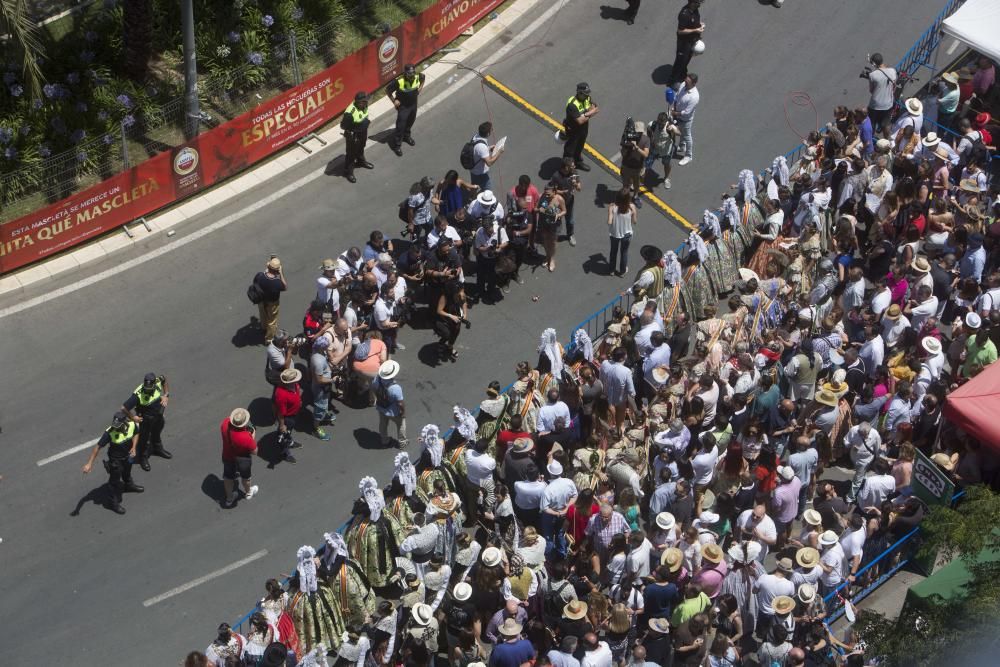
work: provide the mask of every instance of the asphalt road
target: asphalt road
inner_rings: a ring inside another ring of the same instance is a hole
[[[5,660],[18,665],[44,656],[50,663],[125,664],[139,654],[149,665],[175,664],[189,650],[207,645],[218,622],[237,618],[261,595],[264,579],[290,571],[295,549],[341,524],[365,473],[387,482],[393,454],[378,447],[375,413],[342,408],[332,441],[324,444],[302,433],[298,466],[254,463],[260,496],[229,511],[220,510],[219,422],[235,406],[249,406],[268,453],[274,440],[262,370],[264,351],[245,330],[254,309],[245,299],[245,286],[272,251],[282,256],[291,288],[282,303],[282,323],[297,330],[321,259],[362,243],[374,227],[398,234],[395,206],[414,181],[457,167],[460,148],[481,121],[492,117],[497,134],[511,137],[493,178],[508,190],[522,172],[540,182],[560,153],[549,129],[491,91],[474,83],[457,89],[433,80],[424,99],[445,93],[446,99],[418,119],[415,147],[399,159],[379,144],[368,152],[377,169],[360,172],[357,186],[325,173],[334,154],[327,150],[236,202],[208,211],[183,225],[173,239],[158,237],[87,271],[97,272],[191,233],[302,177],[314,176],[297,191],[192,244],[94,285],[1,320],[0,353],[5,372],[0,417],[4,450],[0,488],[0,553],[4,572],[0,616],[5,619]],[[701,78],[702,103],[695,121],[696,160],[673,171],[673,189],[659,194],[694,223],[744,167],[760,169],[797,142],[782,110],[787,91],[807,91],[824,122],[834,104],[864,104],[866,85],[856,77],[867,52],[879,50],[890,60],[898,59],[939,10],[939,1],[791,0],[780,11],[754,0],[729,0],[705,5],[708,50],[690,66]],[[431,420],[446,426],[454,402],[474,409],[492,378],[507,384],[519,359],[535,360],[538,334],[550,325],[567,341],[572,326],[624,288],[626,281],[605,275],[604,202],[616,181],[597,169],[585,175],[577,207],[577,248],[559,244],[557,273],[533,272],[500,304],[472,309],[473,329],[461,333],[459,363],[433,364],[428,330],[404,330],[400,380],[407,394],[411,439]],[[628,27],[597,1],[573,1],[537,32],[522,36],[523,27],[550,5],[543,3],[496,42],[520,44],[488,71],[557,120],[577,81],[587,80],[603,110],[591,129],[590,142],[609,157],[615,154],[625,115],[650,120],[663,105],[663,81],[673,54],[674,17],[681,2],[644,4],[637,25]],[[86,451],[38,467],[36,462],[99,436],[114,410],[150,369],[168,375],[173,390],[164,439],[175,459],[154,459],[152,473],[134,472],[146,494],[126,496],[127,515],[120,517],[102,508],[104,474],[80,475]],[[633,252],[644,242],[672,248],[687,234],[647,205],[641,212]],[[817,125],[813,110],[791,106],[788,121],[802,135]],[[155,598],[252,556],[254,560],[159,602]],[[20,297],[26,299],[72,283],[67,278]]]

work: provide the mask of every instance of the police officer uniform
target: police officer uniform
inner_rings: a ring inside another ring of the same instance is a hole
[[[139,426],[139,443],[137,449],[137,459],[141,468],[145,471],[150,471],[149,456],[154,454],[165,459],[172,459],[172,454],[163,447],[161,436],[165,423],[163,398],[169,398],[169,390],[165,377],[147,373],[144,377],[143,383],[123,402],[123,408],[129,416],[135,415],[141,418]]]
[[[350,183],[355,183],[354,168],[359,167],[371,169],[375,166],[365,159],[364,151],[367,138],[368,128],[370,124],[368,106],[368,95],[363,92],[358,92],[353,103],[347,107],[342,117],[341,128],[345,132],[346,144],[345,177]]]
[[[589,120],[597,111],[597,105],[593,103],[590,96],[591,90],[587,83],[579,83],[576,90],[576,94],[568,99],[566,107],[566,117],[564,121],[564,133],[566,137],[566,142],[564,146],[563,156],[573,158],[576,168],[582,171],[589,171],[591,167],[582,161],[582,154],[589,130]],[[586,118],[583,123],[578,122],[581,117]]]
[[[699,33],[677,34],[677,38],[675,60],[672,67],[669,85],[675,87],[686,78],[688,65],[692,57],[694,46],[700,38]],[[681,9],[678,15],[678,30],[688,30],[697,28],[702,24],[699,10],[702,0],[689,0],[687,4]]]
[[[424,84],[426,78],[424,74],[417,74],[415,68],[412,64],[406,64],[403,74],[390,82],[386,89],[389,97],[397,108],[397,114],[395,130],[390,146],[395,154],[402,156],[401,143],[405,142],[411,146],[415,145],[411,132],[417,113],[418,95]]]
[[[121,505],[123,492],[143,492],[144,488],[134,483],[131,474],[132,465],[130,458],[132,450],[138,444],[138,428],[135,422],[131,420],[126,412],[120,411],[114,415],[111,425],[105,430],[91,454],[88,464],[84,466],[84,472],[88,472],[101,449],[107,448],[107,460],[103,463],[109,474],[109,484],[111,491],[111,510],[119,514],[125,514],[125,508]]]

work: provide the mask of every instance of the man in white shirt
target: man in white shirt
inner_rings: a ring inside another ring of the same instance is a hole
[[[640,357],[645,358],[652,351],[651,337],[654,332],[663,332],[663,327],[661,323],[657,322],[652,313],[645,309],[639,319],[640,328],[636,333],[634,338],[635,345]]]
[[[867,340],[862,346],[859,351],[859,357],[863,359],[866,368],[870,377],[874,378],[876,370],[882,365],[885,355],[885,342],[881,336],[881,327],[876,325],[866,325],[865,330]]]
[[[766,512],[766,506],[762,503],[756,503],[752,509],[746,510],[739,515],[736,524],[736,536],[738,540],[749,540],[757,542],[761,547],[757,560],[763,564],[770,547],[775,545],[777,541],[777,530],[774,521]]]
[[[850,312],[863,306],[865,302],[865,281],[863,271],[860,267],[851,267],[848,272],[848,280],[841,298],[841,305],[845,312]]]
[[[540,435],[556,430],[555,424],[558,419],[562,418],[565,424],[569,424],[571,420],[570,412],[567,404],[560,400],[560,393],[558,389],[552,388],[547,393],[547,404],[539,409],[537,423],[537,430]]]
[[[893,304],[887,309],[881,319],[882,332],[882,336],[888,348],[892,349],[899,343],[902,336],[910,326],[910,322],[908,318],[902,314],[902,310],[897,304]]]
[[[883,454],[881,435],[867,422],[862,422],[850,428],[845,438],[846,445],[850,447],[850,457],[855,469],[855,474],[852,483],[851,491],[848,496],[849,501],[855,497],[869,467],[874,460]]]
[[[481,439],[465,449],[467,476],[470,487],[466,499],[466,510],[467,516],[474,516],[478,512],[477,501],[479,491],[483,493],[483,501],[482,506],[484,512],[492,512],[495,504],[495,482],[493,476],[497,466],[496,460],[487,450],[487,443],[486,439]]]
[[[719,387],[710,373],[705,372],[701,375],[697,385],[697,389],[694,389],[695,394],[701,398],[704,405],[703,422],[703,426],[707,426],[713,423],[715,417],[720,395]]]
[[[755,632],[759,638],[764,639],[775,616],[775,612],[772,606],[774,599],[779,596],[795,597],[795,586],[791,580],[793,569],[792,561],[788,558],[780,558],[776,564],[776,568],[773,573],[761,575],[757,580],[755,589],[759,622]]]
[[[638,581],[642,578],[650,575],[650,559],[653,547],[652,543],[646,537],[644,532],[640,529],[629,534],[629,540],[630,550],[626,558],[626,571],[631,577],[633,581]]]
[[[533,465],[529,465],[526,472],[527,479],[515,482],[513,502],[515,514],[525,525],[533,525],[538,522],[539,510],[542,497],[547,487],[546,482],[540,478],[538,469]]]
[[[485,122],[479,125],[476,135],[472,136],[474,162],[470,172],[470,181],[479,187],[480,191],[491,190],[490,168],[499,158],[503,152],[503,147],[495,151],[488,141],[493,132],[493,126],[491,122]]]
[[[819,580],[821,594],[825,597],[844,581],[843,571],[845,556],[843,549],[840,544],[836,533],[828,530],[820,535],[819,542],[821,552],[820,565],[823,572]]]
[[[398,350],[402,350],[406,348],[397,342],[399,324],[392,319],[393,303],[393,286],[385,283],[380,290],[379,296],[373,307],[373,315],[377,329],[382,333],[383,339],[390,353],[394,353]]]
[[[467,207],[467,213],[470,219],[474,221],[481,221],[481,219],[488,217],[492,219],[494,223],[500,224],[504,220],[505,212],[503,205],[497,199],[492,191],[486,190],[478,194],[476,198]]]
[[[665,334],[661,331],[654,331],[650,337],[650,349],[649,354],[643,358],[643,378],[653,390],[659,389],[666,384],[665,379],[669,378],[669,370],[672,352],[670,347],[667,343]],[[662,373],[653,374],[656,368],[664,369]]]
[[[506,249],[509,243],[509,239],[506,230],[502,227],[497,225],[493,217],[487,213],[481,218],[481,225],[475,234],[474,245],[477,261],[477,282],[480,299],[486,300],[500,297],[497,281],[496,267],[497,259]]]
[[[598,641],[598,637],[591,632],[584,635],[582,643],[585,652],[581,661],[581,667],[612,667],[613,663],[613,658],[612,653],[607,642],[603,641]]]
[[[337,287],[336,272],[336,262],[331,258],[323,259],[320,269],[322,273],[317,279],[317,289],[316,300],[328,305],[334,314],[339,314],[340,307],[339,296],[339,291]]]
[[[916,290],[916,298],[910,300],[904,310],[904,315],[909,317],[910,323],[914,330],[919,331],[928,318],[936,315],[938,304],[938,299],[932,293],[932,287],[922,283]]]
[[[697,106],[700,101],[700,94],[697,88],[698,76],[690,71],[677,93],[674,102],[674,117],[681,134],[681,145],[676,152],[684,157],[679,160],[678,165],[683,166],[691,162],[694,156],[693,149],[693,120]]]
[[[894,493],[896,485],[895,479],[889,472],[889,464],[883,459],[879,459],[872,464],[871,469],[873,474],[864,479],[857,493],[857,506],[863,510],[870,507],[881,508],[882,503]]]
[[[439,214],[435,219],[434,228],[428,235],[426,241],[429,249],[435,248],[442,237],[446,237],[452,240],[454,248],[459,249],[462,245],[462,240],[460,234],[453,226],[449,225],[447,217]]]
[[[867,534],[865,526],[866,520],[860,513],[853,513],[850,517],[848,526],[841,537],[839,542],[848,566],[848,580],[853,583],[855,575],[860,567],[863,555],[863,549]]]
[[[701,515],[701,503],[704,492],[712,482],[719,457],[715,435],[710,432],[702,432],[699,437],[701,447],[699,452],[690,460],[694,473],[695,495],[695,515]]]
[[[360,249],[356,247],[352,247],[347,251],[338,256],[334,273],[334,277],[338,283],[346,279],[352,278],[359,273],[363,265],[362,254]]]
[[[871,307],[872,311],[876,317],[881,318],[884,312],[888,309],[892,302],[892,292],[886,283],[884,278],[880,278],[877,283],[876,290],[871,299]]]

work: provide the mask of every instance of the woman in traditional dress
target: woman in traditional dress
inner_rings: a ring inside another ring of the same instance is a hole
[[[427,521],[435,521],[438,526],[438,538],[434,550],[434,554],[448,564],[453,562],[455,551],[456,537],[463,520],[461,499],[458,494],[450,490],[441,478],[434,482],[432,494],[427,504],[426,511]]]
[[[476,439],[478,424],[475,418],[470,411],[461,406],[455,405],[453,409],[453,429],[446,443],[442,464],[448,472],[452,479],[451,489],[463,492],[467,483],[467,465],[465,455],[466,450]]]
[[[745,226],[735,198],[731,195],[725,195],[721,210],[721,225],[724,239],[729,245],[734,262],[738,266],[742,264],[745,255],[753,242],[752,230]]]
[[[747,267],[759,275],[763,274],[769,257],[767,250],[778,248],[781,237],[781,233],[784,220],[784,214],[780,208],[775,205],[776,199],[764,198],[762,205],[764,217],[760,224],[755,227],[754,237],[759,240],[753,255]]]
[[[533,370],[527,360],[517,363],[516,369],[517,379],[511,387],[510,394],[512,401],[511,410],[522,416],[522,430],[535,433],[536,429],[538,412],[542,404],[542,394],[539,388],[539,377],[537,371]]]
[[[717,302],[717,296],[712,287],[711,281],[706,271],[702,270],[702,265],[709,256],[709,249],[697,231],[692,231],[687,240],[687,255],[684,261],[685,269],[681,291],[681,297],[684,310],[690,318],[696,321],[704,318],[704,305]]]
[[[417,477],[415,468],[411,462],[407,452],[399,452],[394,459],[394,474],[391,484],[385,491],[386,511],[393,515],[399,527],[404,530],[408,526],[413,525],[413,515],[424,510],[424,505],[415,495]],[[405,535],[400,540],[405,539]]]
[[[724,238],[720,220],[713,212],[705,209],[700,234],[708,246],[709,252],[709,259],[704,265],[707,271],[715,293],[720,296],[730,291],[738,277],[737,272],[738,266],[730,246]]]
[[[355,504],[353,517],[345,535],[350,555],[359,565],[373,586],[382,587],[386,585],[395,565],[395,557],[399,555],[399,539],[402,529],[392,514],[384,511],[385,501],[382,491],[373,477],[365,476],[358,485],[362,496]]]
[[[547,328],[542,333],[538,349],[539,359],[536,369],[540,376],[540,385],[539,390],[544,396],[550,387],[557,387],[562,380],[564,367],[564,349],[557,339],[557,334],[555,328]]]
[[[421,430],[420,441],[422,448],[422,454],[416,465],[417,477],[416,495],[421,502],[428,503],[433,493],[435,481],[442,480],[449,489],[453,490],[457,488],[451,474],[443,467],[443,462],[445,443],[441,438],[439,428],[433,424],[428,424]]]
[[[488,398],[480,403],[480,410],[477,418],[478,426],[476,434],[476,440],[486,440],[489,453],[495,456],[496,450],[496,437],[500,431],[506,429],[513,413],[511,406],[512,400],[509,395],[500,393],[500,382],[492,381],[486,391]]]

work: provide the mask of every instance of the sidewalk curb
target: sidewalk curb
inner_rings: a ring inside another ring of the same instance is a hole
[[[288,169],[321,156],[328,159],[330,153],[338,151],[344,138],[335,119],[318,135],[328,143],[324,146],[310,141],[311,153],[305,153],[294,143],[266,158],[264,162],[218,184],[192,197],[145,218],[152,230],[148,232],[140,226],[133,231],[134,237],[128,237],[120,230],[105,234],[73,250],[0,277],[0,298],[12,296],[110,256],[121,250],[162,235],[188,219],[254,190],[284,173]],[[444,58],[421,70],[432,81],[445,80],[450,74],[459,70],[458,63],[477,53],[509,28],[515,21],[540,4],[543,0],[516,0],[495,19],[486,24]],[[383,97],[371,106],[370,116],[373,122],[388,121],[387,129],[394,121],[395,110],[388,98]]]

